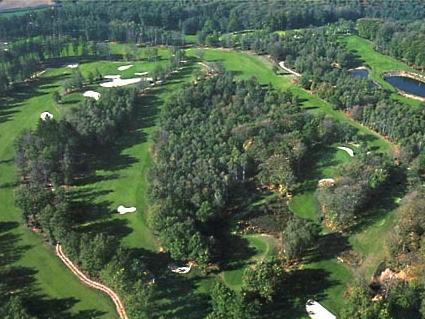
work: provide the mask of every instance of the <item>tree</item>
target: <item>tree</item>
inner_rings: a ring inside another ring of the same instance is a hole
[[[281,264],[275,260],[269,261],[260,261],[255,266],[247,268],[244,274],[243,279],[244,286],[243,291],[248,294],[250,298],[259,298],[267,303],[271,303],[274,297],[278,292],[284,279],[285,273]]]
[[[223,283],[217,282],[211,291],[212,307],[212,312],[205,318],[210,319],[234,319],[247,318],[245,319],[255,318],[258,311],[258,304],[255,302],[250,302],[244,299],[243,296],[226,287]]]
[[[318,225],[311,221],[300,218],[293,216],[288,222],[283,232],[283,239],[284,254],[288,260],[298,259],[302,257],[305,252],[315,244],[319,235],[320,229]]]

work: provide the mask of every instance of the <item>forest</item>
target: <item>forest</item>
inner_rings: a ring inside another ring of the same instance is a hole
[[[364,2],[329,0],[319,2],[243,1],[59,1],[51,7],[0,17],[0,146],[1,185],[0,244],[5,261],[0,261],[0,318],[110,318],[112,312],[53,313],[54,306],[33,287],[36,275],[18,264],[20,250],[11,248],[21,235],[26,243],[47,251],[49,264],[57,263],[53,250],[59,244],[72,262],[87,276],[113,289],[122,298],[128,318],[257,318],[305,318],[306,301],[312,298],[320,301],[340,318],[376,319],[425,318],[424,242],[425,106],[407,102],[369,77],[356,79],[350,71],[365,65],[357,53],[347,48],[343,39],[354,35],[368,40],[375,51],[391,57],[422,74],[425,67],[425,4],[421,1],[371,0]],[[138,207],[133,214],[117,215],[115,193]],[[127,87],[101,87],[107,76],[138,80]],[[55,296],[54,283],[43,282],[40,290]],[[53,111],[51,119],[38,118],[41,110]],[[98,90],[99,98],[86,98],[88,90]],[[238,59],[225,58],[231,51]],[[188,273],[174,271],[189,268]]]

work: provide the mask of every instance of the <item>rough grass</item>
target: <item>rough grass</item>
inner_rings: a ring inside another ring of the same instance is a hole
[[[270,258],[276,255],[278,246],[277,239],[271,236],[258,234],[253,235],[246,235],[242,237],[248,242],[248,248],[253,249],[255,252],[253,256],[246,260],[235,269],[230,270],[222,272],[221,275],[225,283],[231,288],[239,291],[242,287],[242,281],[243,275],[246,269],[256,263],[256,262]]]
[[[349,50],[355,53],[364,63],[370,70],[369,76],[386,90],[392,92],[392,98],[403,104],[407,104],[416,107],[420,106],[422,102],[399,95],[394,87],[383,79],[383,74],[392,71],[406,71],[416,73],[418,73],[418,71],[404,63],[390,56],[379,53],[374,48],[374,44],[370,41],[357,36],[353,35],[340,38],[342,43],[343,42]]]
[[[14,141],[22,130],[34,127],[37,123],[41,112],[48,111],[58,117],[58,111],[53,104],[51,94],[55,89],[60,78],[51,76],[47,72],[40,81],[15,91],[15,97],[0,102],[0,196],[0,221],[22,223],[20,210],[14,205],[14,189],[16,185],[16,170],[14,162]],[[32,233],[22,225],[12,231],[19,239],[17,244],[25,248],[23,253],[14,265],[31,269],[35,271],[35,286],[40,292],[58,300],[70,300],[69,308],[75,313],[85,310],[94,310],[105,315],[95,317],[98,318],[115,318],[115,310],[111,301],[105,296],[84,286],[73,276],[53,253],[51,247],[45,246],[40,236]]]
[[[152,133],[155,129],[157,112],[167,97],[183,83],[191,78],[192,67],[189,66],[181,79],[177,78],[172,79],[171,83],[154,90],[152,96],[147,96],[138,105],[137,122],[127,134],[120,139],[117,149],[109,150],[104,159],[108,164],[96,170],[95,182],[81,186],[79,190],[84,197],[89,192],[95,191],[93,203],[103,205],[103,213],[107,216],[114,211],[119,204],[134,205],[138,208],[137,213],[120,216],[116,214],[111,220],[119,225],[115,230],[119,231],[123,223],[128,231],[123,241],[126,246],[156,250],[159,245],[146,225],[146,173],[151,164],[149,149],[152,143]],[[37,83],[36,81],[27,87],[16,90],[15,97],[0,102],[0,172],[1,176],[0,193],[0,221],[15,222],[21,223],[21,212],[15,207],[13,194],[16,183],[16,169],[14,163],[14,141],[22,130],[35,127],[42,111],[52,112],[56,118],[60,118],[70,108],[83,99],[81,91],[64,97],[65,104],[55,105],[52,98],[52,93],[60,88],[60,83],[66,79],[72,71],[65,67],[48,70]],[[34,269],[37,288],[45,295],[59,300],[68,299],[70,311],[76,313],[86,310],[93,310],[97,313],[96,318],[115,318],[116,314],[113,304],[106,296],[83,285],[66,269],[52,252],[52,248],[46,246],[39,235],[32,233],[22,225],[12,232],[20,238],[19,244],[26,248],[25,252],[15,264]],[[101,73],[106,74],[127,62],[100,61],[84,63],[80,62],[80,69],[84,76],[97,68]],[[154,70],[155,63],[166,63],[166,50],[160,50],[161,59],[154,63],[144,61],[130,62],[136,66],[120,74],[129,77],[131,73]]]

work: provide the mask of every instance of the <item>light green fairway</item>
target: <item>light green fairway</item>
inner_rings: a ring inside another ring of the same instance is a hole
[[[227,70],[235,72],[238,77],[243,79],[247,79],[254,77],[261,83],[266,84],[271,83],[274,88],[281,89],[288,89],[302,100],[302,106],[306,108],[311,109],[315,112],[320,112],[329,115],[339,121],[344,121],[357,128],[360,135],[367,135],[369,139],[368,143],[370,146],[378,148],[383,152],[391,152],[393,148],[392,144],[383,138],[377,133],[367,128],[356,122],[343,113],[339,111],[334,110],[329,103],[306,91],[297,85],[293,83],[291,77],[278,75],[272,71],[272,64],[264,57],[237,51],[222,49],[205,49],[204,60],[212,62],[222,62]],[[193,50],[189,49],[187,55],[194,55]]]
[[[0,221],[15,222],[21,223],[21,212],[14,206],[14,189],[16,181],[16,170],[14,162],[14,141],[22,130],[35,127],[42,111],[49,111],[58,117],[58,110],[53,104],[51,95],[59,78],[51,78],[47,72],[40,81],[27,88],[19,90],[17,98],[1,102],[0,143]],[[20,238],[16,244],[18,247],[25,246],[22,257],[17,261],[16,266],[27,267],[35,271],[36,286],[42,294],[46,294],[48,298],[64,299],[70,298],[76,302],[71,309],[74,314],[84,310],[92,310],[105,314],[94,318],[116,318],[114,306],[108,297],[83,285],[79,281],[60,261],[54,254],[52,247],[45,246],[40,236],[32,233],[22,225],[12,231]]]
[[[406,71],[414,73],[418,73],[418,71],[404,63],[390,56],[382,54],[374,50],[374,44],[370,41],[357,36],[353,35],[351,36],[342,37],[341,40],[346,46],[350,50],[359,56],[369,68],[370,72],[369,76],[376,82],[384,88],[394,93],[391,96],[396,100],[403,104],[407,104],[418,108],[422,103],[416,100],[399,95],[394,87],[383,79],[383,74],[392,71]]]

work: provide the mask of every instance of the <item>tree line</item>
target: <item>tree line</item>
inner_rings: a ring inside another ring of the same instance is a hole
[[[375,48],[382,53],[390,55],[400,60],[406,61],[408,63],[422,69],[425,69],[425,23],[420,20],[409,23],[403,23],[396,20],[370,19],[365,18],[363,19],[359,19],[356,24],[359,36],[371,40],[376,44]]]
[[[222,45],[253,50],[260,54],[270,54],[276,62],[284,61],[286,66],[293,69],[302,74],[299,83],[303,88],[310,90],[329,102],[336,109],[342,110],[351,115],[354,119],[398,143],[402,146],[401,158],[408,161],[423,151],[425,135],[424,107],[416,108],[401,104],[390,97],[390,93],[369,80],[355,78],[350,74],[349,70],[362,64],[355,57],[338,39],[338,34],[350,32],[354,32],[354,24],[347,22],[342,22],[328,27],[288,32],[282,35],[260,31],[253,32],[234,37],[218,39],[212,45]],[[279,71],[277,66],[274,71]]]

